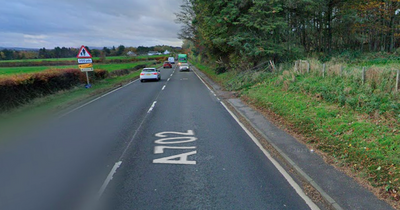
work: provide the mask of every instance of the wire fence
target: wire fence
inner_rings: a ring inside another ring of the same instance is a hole
[[[347,79],[352,79],[356,82],[360,83],[360,85],[369,85],[375,87],[382,83],[386,84],[385,92],[398,93],[400,86],[400,71],[398,68],[397,70],[381,68],[372,66],[373,67],[347,67],[342,64],[329,64],[325,63],[321,64],[317,62],[313,61],[311,62],[307,60],[297,60],[294,64],[294,72],[298,74],[311,74],[315,76],[319,76],[323,78],[332,77],[341,77]]]

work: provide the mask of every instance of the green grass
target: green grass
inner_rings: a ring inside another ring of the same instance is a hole
[[[0,64],[2,62],[31,62],[50,61],[77,61],[77,58],[73,57],[74,58],[58,58],[40,59],[31,59],[13,60],[0,60]],[[165,57],[169,55],[155,55],[151,56],[145,55],[141,55],[139,56],[134,57],[124,56],[112,56],[106,57],[106,60],[121,59],[131,59],[135,58],[139,59],[154,58]],[[101,58],[99,57],[93,57],[93,60],[98,60]]]
[[[43,66],[21,67],[0,67],[0,76],[12,75],[26,73],[34,73],[46,70],[55,69],[65,69],[69,68],[78,69],[78,65],[67,65],[63,66]],[[154,61],[138,61],[140,62],[131,63],[127,63],[105,64],[93,64],[94,69],[103,69],[109,71],[134,68],[135,66],[143,64],[150,65],[154,63]]]
[[[293,74],[251,73],[226,73],[217,75],[211,67],[193,62],[193,64],[214,80],[228,89],[236,90],[250,103],[262,108],[268,109],[281,116],[289,127],[309,139],[307,143],[313,145],[333,159],[337,165],[349,168],[356,174],[369,181],[371,185],[379,188],[388,193],[393,199],[396,193],[399,198],[400,180],[400,127],[397,116],[390,115],[398,110],[399,102],[397,98],[390,99],[388,95],[379,91],[373,91],[368,94],[362,94],[358,96],[346,95],[342,105],[339,96],[347,88],[347,93],[355,94],[359,91],[370,91],[369,85],[362,87],[356,84],[349,86],[350,81],[344,81],[339,78],[318,78],[313,76],[295,75],[296,81],[293,81]],[[378,107],[378,113],[358,108],[355,99],[361,99],[364,105],[370,103]],[[379,115],[383,109],[388,111],[383,115]],[[324,96],[322,98],[316,95]],[[390,104],[398,104],[396,106]]]
[[[153,61],[141,61],[139,62],[132,63],[128,63],[110,64],[95,64],[93,65],[94,69],[103,69],[109,71],[119,70],[124,69],[128,69],[133,68],[139,65],[151,65],[155,62]]]
[[[65,66],[41,66],[23,67],[0,67],[0,76],[11,75],[26,73],[34,73],[46,70],[53,69],[61,69],[74,68],[78,68],[77,65],[69,65]]]

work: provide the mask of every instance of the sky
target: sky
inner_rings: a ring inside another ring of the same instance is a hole
[[[57,46],[62,47],[73,47],[77,48],[83,45],[94,47],[107,47],[123,45],[129,47],[162,45],[181,46],[182,42],[176,37],[181,26],[174,22],[175,17],[174,12],[179,12],[182,0],[0,0],[0,47],[49,48],[51,49]]]

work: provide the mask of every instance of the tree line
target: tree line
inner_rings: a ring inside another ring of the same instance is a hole
[[[236,64],[245,60],[256,63],[263,60],[283,60],[294,59],[305,54],[315,54],[319,56],[328,56],[346,51],[353,52],[375,52],[380,51],[393,52],[400,47],[400,0],[394,0],[216,0],[212,1],[202,0],[185,0],[181,7],[181,12],[176,13],[176,21],[183,25],[178,37],[192,43],[192,51],[196,54],[201,54],[206,57],[211,57],[224,63]]]
[[[57,58],[69,58],[74,57],[78,54],[79,48],[56,47],[53,49],[40,48],[39,50],[22,50],[4,49],[0,51],[0,60],[32,59]],[[130,51],[131,51],[139,55],[142,54],[146,54],[150,51],[156,51],[163,52],[168,49],[171,52],[178,49],[175,47],[163,45],[159,45],[148,47],[143,46],[135,47],[126,47],[123,45],[121,45],[117,47],[114,46],[110,48],[104,47],[101,49],[91,49],[86,46],[90,54],[94,57],[119,56],[126,55]]]

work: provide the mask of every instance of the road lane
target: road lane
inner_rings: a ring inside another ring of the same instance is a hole
[[[36,122],[44,125],[38,126],[36,131],[27,133],[17,139],[13,139],[9,145],[0,147],[0,206],[1,210],[26,209],[73,209],[81,199],[85,199],[86,194],[98,190],[112,167],[115,160],[119,158],[138,127],[147,114],[147,111],[166,83],[173,69],[162,69],[162,80],[158,82],[149,82],[141,83],[137,81],[119,90],[105,96],[59,119],[48,122]],[[21,133],[25,129],[21,128]]]
[[[144,122],[124,156],[123,161],[102,200],[103,209],[310,209],[307,205],[294,190],[221,104],[219,100],[206,88],[193,72],[180,72],[176,71],[158,99],[155,106]]]

